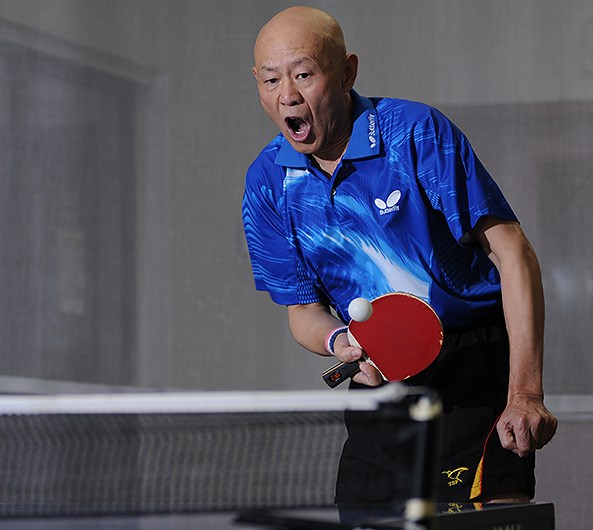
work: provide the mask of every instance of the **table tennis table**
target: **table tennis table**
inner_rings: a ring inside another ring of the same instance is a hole
[[[340,521],[337,507],[314,509],[260,510],[237,512],[219,512],[178,514],[77,517],[21,518],[0,519],[0,530],[194,530],[353,530],[357,529],[382,530],[408,529],[413,528],[396,513],[390,516],[389,507],[383,507],[379,510],[366,510],[359,520],[349,523]],[[439,505],[435,516],[423,526],[414,527],[443,530],[555,530],[554,506],[550,502],[512,505],[486,505],[478,509],[457,506]]]

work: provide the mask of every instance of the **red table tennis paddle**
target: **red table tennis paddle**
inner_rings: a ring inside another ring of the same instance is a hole
[[[322,375],[325,382],[333,388],[358,372],[360,360],[369,361],[380,371],[387,381],[401,381],[420,372],[429,366],[439,354],[443,340],[443,332],[442,325],[438,316],[431,306],[421,299],[413,295],[405,293],[391,293],[377,298],[371,302],[360,298],[353,300],[349,307],[351,320],[348,326],[348,337],[351,344],[359,346],[364,352],[363,357],[359,360],[351,362],[342,362],[326,370]]]

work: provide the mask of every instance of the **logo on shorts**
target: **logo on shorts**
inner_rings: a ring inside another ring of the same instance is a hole
[[[453,470],[447,470],[442,472],[441,474],[447,475],[448,479],[449,479],[448,486],[452,487],[464,481],[460,477],[463,472],[469,471],[469,469],[465,467],[460,467]]]
[[[395,211],[399,211],[398,203],[401,197],[401,190],[395,190],[387,197],[386,201],[380,198],[375,199],[374,203],[379,210],[381,216]]]

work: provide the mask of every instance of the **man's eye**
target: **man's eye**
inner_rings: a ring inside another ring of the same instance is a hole
[[[266,84],[273,85],[277,83],[277,78],[267,78],[269,79],[265,79],[264,82]]]
[[[302,79],[307,79],[311,76],[309,75],[311,74],[303,72],[305,73],[302,73],[298,74],[297,78]]]

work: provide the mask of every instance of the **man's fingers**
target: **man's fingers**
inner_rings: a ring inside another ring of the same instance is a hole
[[[512,428],[509,424],[504,424],[499,423],[497,426],[499,437],[502,447],[508,450],[515,451],[516,449],[516,442],[514,434]]]
[[[358,383],[368,386],[379,386],[382,381],[382,377],[377,369],[372,366],[368,363],[363,361],[359,363],[360,372],[353,376],[353,380]],[[363,355],[363,350],[356,346],[352,346],[341,341],[336,340],[334,347],[335,357],[340,360],[346,362],[352,362],[360,359]]]
[[[359,347],[353,346],[347,343],[340,343],[339,344],[337,340],[334,346],[334,356],[339,360],[345,362],[351,362],[361,358],[363,351]]]
[[[556,432],[557,428],[557,419],[550,414],[550,415],[544,418],[537,424],[536,428],[532,428],[532,432],[534,440],[535,449],[541,449],[552,439]]]
[[[498,431],[501,444],[504,448],[512,451],[521,457],[525,457],[531,452],[538,450],[545,446],[555,433],[556,429],[556,422],[536,422],[532,425],[528,425],[524,418],[520,418],[515,422],[502,423],[498,425]]]
[[[379,386],[382,381],[382,377],[378,370],[368,363],[366,362],[360,362],[360,372],[353,377],[353,379],[355,382],[369,386]]]
[[[502,447],[515,453],[521,457],[527,456],[531,449],[531,437],[529,431],[523,428],[519,428],[511,422],[500,423],[497,425],[497,429]]]
[[[544,423],[543,434],[540,440],[542,447],[548,443],[552,439],[556,433],[558,425],[558,421],[556,417],[552,414],[548,412],[546,419]]]

